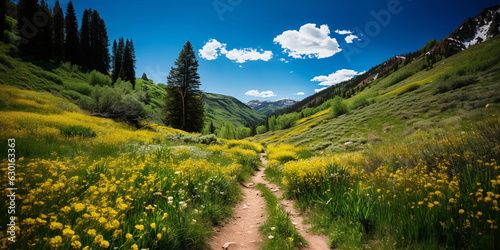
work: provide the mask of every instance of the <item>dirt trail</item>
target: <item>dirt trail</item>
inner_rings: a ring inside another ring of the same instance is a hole
[[[263,174],[264,168],[261,167],[251,179],[250,183],[245,184],[250,188],[243,188],[243,198],[244,200],[237,204],[233,217],[226,225],[217,228],[217,233],[212,239],[210,243],[211,248],[215,250],[222,249],[261,249],[262,238],[259,229],[265,222],[267,218],[266,209],[266,203],[259,190],[254,188],[256,184],[263,181]]]
[[[282,199],[282,193],[277,185],[270,183],[264,179],[264,169],[262,166],[251,179],[251,183],[247,184],[248,188],[243,188],[244,200],[237,205],[235,209],[235,213],[229,223],[217,229],[218,233],[213,237],[210,243],[211,248],[215,250],[220,249],[245,249],[252,250],[261,248],[262,238],[260,234],[259,229],[265,222],[267,218],[266,211],[266,203],[259,190],[253,187],[258,183],[262,183],[268,187],[281,200],[281,204],[290,214],[290,218],[293,224],[295,224],[298,231],[304,238],[308,242],[308,246],[302,249],[311,250],[321,250],[330,249],[328,246],[328,240],[326,236],[315,235],[310,232],[311,225],[303,223],[303,219],[300,213],[294,207],[294,201]],[[267,164],[266,153],[259,155],[264,168]]]

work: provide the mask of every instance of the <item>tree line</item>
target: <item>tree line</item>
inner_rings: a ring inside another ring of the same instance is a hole
[[[97,10],[89,9],[84,10],[80,26],[77,19],[75,9],[72,0],[68,3],[64,12],[59,0],[56,1],[52,10],[44,0],[19,0],[16,5],[9,0],[0,0],[0,40],[15,45],[20,56],[33,58],[37,60],[52,61],[59,63],[66,62],[79,66],[84,70],[91,71],[95,70],[103,74],[108,74],[112,65],[113,84],[120,78],[135,85],[135,51],[132,40],[120,38],[118,42],[114,40],[113,55],[109,52],[109,40],[105,22]],[[10,19],[14,19],[17,27],[12,27]]]
[[[8,0],[0,0],[0,40],[15,46],[19,56],[40,61],[50,61],[61,64],[67,62],[85,71],[90,72],[88,81],[90,85],[94,87],[90,97],[82,105],[99,116],[122,119],[137,125],[140,118],[144,116],[143,103],[148,97],[142,95],[143,90],[135,90],[136,81],[135,70],[136,57],[133,40],[121,38],[113,41],[111,55],[109,49],[109,40],[105,21],[97,10],[89,9],[84,10],[80,24],[77,19],[75,8],[72,1],[68,2],[65,13],[59,1],[57,0],[52,8],[43,0],[19,0],[17,4]],[[163,120],[166,125],[190,132],[201,132],[205,125],[203,101],[203,94],[200,88],[200,78],[197,71],[198,63],[191,42],[186,42],[167,78],[167,94],[163,111]],[[132,92],[127,88],[128,81],[132,86]],[[148,80],[145,74],[142,79]]]

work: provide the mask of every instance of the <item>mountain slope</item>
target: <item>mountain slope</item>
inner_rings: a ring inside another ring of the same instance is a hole
[[[296,104],[298,101],[290,99],[280,99],[282,100],[269,101],[265,101],[253,100],[249,101],[246,105],[257,111],[262,114],[267,115],[265,116],[270,115],[278,111],[292,106]]]
[[[207,117],[211,120],[216,128],[221,127],[226,120],[232,123],[236,126],[254,126],[262,123],[265,119],[265,115],[261,114],[254,110],[235,98],[230,96],[223,95],[210,93],[206,93],[205,98],[206,109],[206,113]]]
[[[500,36],[489,41],[472,47],[435,64],[432,69],[426,70],[420,66],[426,63],[424,59],[416,60],[391,74],[386,77],[377,79],[361,92],[343,102],[348,106],[352,107],[349,113],[332,119],[328,109],[296,121],[291,128],[267,133],[255,136],[253,140],[265,143],[291,143],[298,146],[308,146],[315,150],[334,152],[361,148],[368,144],[401,140],[407,136],[418,131],[430,131],[437,128],[459,127],[466,128],[469,121],[483,118],[500,114]],[[355,104],[361,102],[368,104],[357,108]],[[410,74],[410,76],[396,83],[394,81]]]
[[[0,42],[0,84],[10,85],[18,87],[22,89],[33,90],[43,92],[48,92],[57,96],[66,98],[72,102],[84,108],[92,101],[92,92],[97,88],[88,83],[91,74],[83,72],[76,66],[65,63],[61,65],[56,65],[49,62],[33,61],[25,61],[19,58],[11,56],[11,48],[10,46]],[[212,121],[215,127],[222,126],[224,121],[231,121],[235,126],[252,125],[260,124],[264,121],[265,116],[248,107],[233,97],[207,93],[205,101],[205,106],[207,114],[208,122]],[[138,96],[144,105],[147,119],[156,123],[161,123],[161,114],[166,92],[163,84],[156,84],[150,81],[145,81],[138,78],[135,92],[141,92]]]
[[[281,114],[300,111],[306,108],[318,106],[337,95],[345,98],[349,98],[363,90],[369,84],[377,79],[385,77],[399,69],[400,67],[422,59],[427,60],[419,66],[428,69],[435,63],[444,57],[449,57],[469,47],[486,41],[500,34],[500,5],[487,8],[473,18],[468,18],[458,28],[445,38],[439,41],[434,40],[429,42],[421,49],[415,52],[402,55],[395,56],[380,64],[375,66],[365,73],[352,79],[330,87],[327,89],[306,98],[294,105],[279,112]],[[400,79],[411,76],[406,75]]]

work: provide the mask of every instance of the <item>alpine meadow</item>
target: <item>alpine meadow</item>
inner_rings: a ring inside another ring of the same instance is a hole
[[[0,0],[0,160],[1,164],[0,249],[251,249],[275,250],[308,249],[500,249],[500,6],[495,0],[459,1],[363,0],[355,2],[309,1],[152,1]]]

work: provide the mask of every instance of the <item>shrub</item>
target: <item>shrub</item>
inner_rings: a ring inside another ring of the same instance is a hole
[[[206,135],[202,135],[182,134],[172,134],[171,137],[175,137],[186,143],[204,144],[207,145],[214,144],[218,144],[219,142],[218,138],[213,134]]]
[[[366,98],[362,97],[360,98],[354,99],[350,107],[350,109],[354,110],[355,109],[362,108],[366,106],[370,105],[370,103]]]
[[[112,81],[110,77],[103,74],[95,70],[88,75],[87,81],[90,85],[95,86],[99,85],[102,86],[110,86],[112,85]]]
[[[70,137],[75,137],[79,136],[82,137],[91,138],[96,137],[96,132],[91,129],[92,128],[80,126],[76,125],[77,126],[70,126],[62,128],[61,129],[61,134]]]
[[[333,99],[331,109],[331,114],[333,118],[337,117],[344,114],[348,113],[348,109],[341,97],[337,96]]]
[[[453,90],[461,88],[475,83],[478,81],[476,77],[467,76],[459,77],[445,77],[441,79],[442,80],[437,82],[440,83],[434,93],[435,94],[444,93]]]

